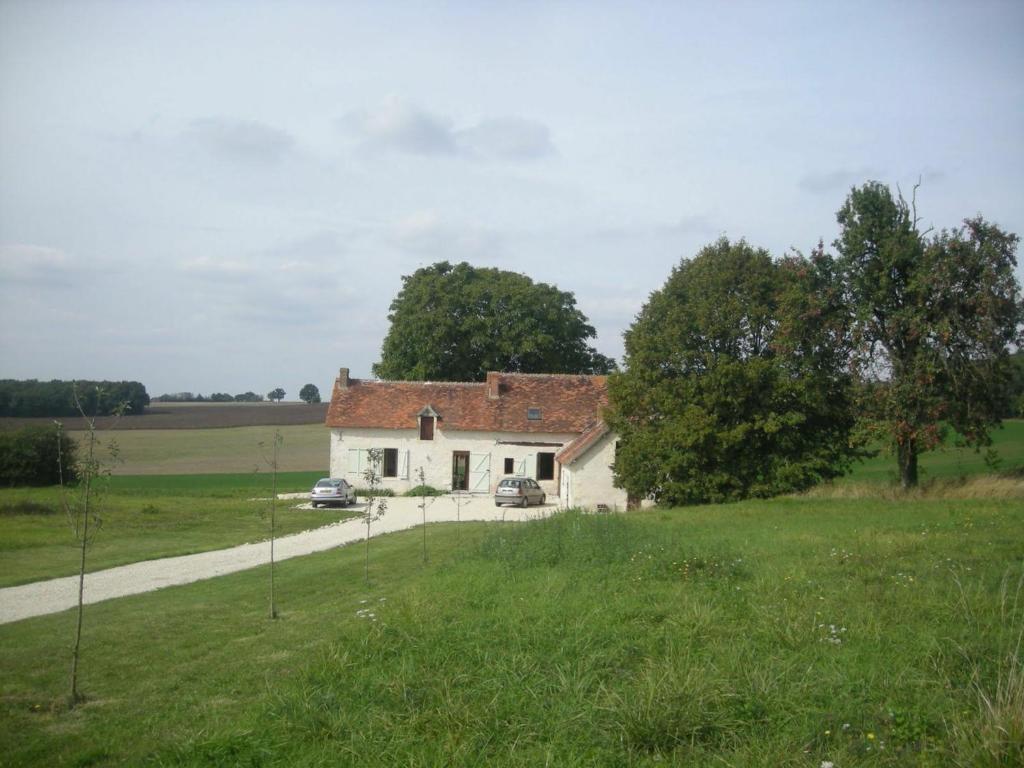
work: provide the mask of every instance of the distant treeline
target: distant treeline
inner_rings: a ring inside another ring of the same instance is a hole
[[[167,393],[153,398],[153,402],[263,402],[265,396],[249,391],[244,393],[233,395],[226,393],[214,393],[208,396],[189,392]]]
[[[0,380],[0,416],[13,417],[51,417],[80,415],[74,401],[75,390],[87,416],[114,414],[122,404],[126,404],[125,415],[140,415],[151,401],[143,384],[133,381],[74,381]]]

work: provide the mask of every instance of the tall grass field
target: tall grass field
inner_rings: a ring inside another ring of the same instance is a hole
[[[1024,616],[1024,502],[1018,499],[824,499],[807,497],[622,515],[560,515],[533,523],[429,526],[426,565],[419,530],[390,535],[370,542],[370,584],[363,583],[362,548],[347,548],[282,562],[277,568],[278,621],[266,619],[266,568],[87,607],[81,682],[88,701],[70,711],[64,706],[72,616],[67,613],[0,626],[0,762],[5,765],[296,766],[880,766],[1018,766],[1024,762],[1024,675],[1020,655]]]

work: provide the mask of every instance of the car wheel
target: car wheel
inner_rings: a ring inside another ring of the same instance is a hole
[[[546,501],[546,494],[542,494],[540,501],[540,505],[544,505]]]
[[[499,509],[502,505],[501,504],[501,502],[495,501],[494,503],[496,508],[497,506]]]
[[[528,507],[529,501],[529,500],[528,496],[524,495],[521,500],[520,505],[520,507],[524,508]]]

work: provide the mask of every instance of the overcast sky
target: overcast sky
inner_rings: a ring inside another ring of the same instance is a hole
[[[674,265],[723,233],[781,254],[836,237],[835,213],[851,186],[873,178],[908,191],[920,176],[918,207],[926,223],[948,228],[979,212],[1012,232],[1024,233],[1024,2],[632,2],[540,3],[66,2],[0,0],[0,378],[105,378],[142,380],[150,392],[262,392],[282,385],[292,398],[310,381],[326,395],[340,365],[366,377],[378,355],[401,276],[440,259],[513,270],[572,292],[598,332],[597,349],[620,357],[623,331]]]

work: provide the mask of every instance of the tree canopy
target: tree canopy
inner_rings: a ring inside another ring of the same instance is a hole
[[[382,344],[381,360],[373,366],[373,375],[386,380],[484,381],[487,371],[539,373],[606,373],[615,368],[614,361],[597,352],[588,342],[596,332],[576,305],[573,294],[513,272],[440,262],[402,277],[403,286],[390,307],[390,328]]]
[[[662,289],[655,291],[625,335],[626,371],[610,378],[611,407],[605,417],[622,439],[615,463],[616,480],[635,498],[649,496],[668,504],[722,501],[798,490],[842,473],[858,452],[850,436],[854,425],[852,380],[848,370],[849,330],[840,296],[834,288],[834,263],[819,247],[810,258],[795,256],[775,263],[766,251],[723,238],[675,268]]]
[[[918,483],[918,455],[941,444],[947,425],[954,427],[970,446],[989,445],[989,431],[1009,409],[1012,386],[1011,346],[1021,343],[1022,306],[1019,286],[1014,275],[1017,235],[1004,232],[979,216],[965,221],[962,227],[930,235],[919,231],[915,207],[881,183],[871,182],[852,190],[836,217],[842,230],[834,245],[840,253],[837,264],[852,317],[857,366],[865,382],[862,409],[895,448],[902,486],[909,487]]]
[[[282,388],[279,387],[274,389],[267,393],[267,399],[273,401],[275,400],[279,402],[286,396],[286,391]]]
[[[121,410],[122,405],[128,404],[123,413],[130,415],[140,415],[150,403],[150,398],[144,385],[135,381],[93,381],[83,380],[71,381],[53,380],[49,381],[0,379],[0,416],[33,417],[77,416],[79,411],[75,404],[74,394],[76,390],[86,412],[92,415],[110,415]]]
[[[321,396],[318,388],[313,383],[307,383],[300,389],[299,398],[308,404],[321,403]]]

